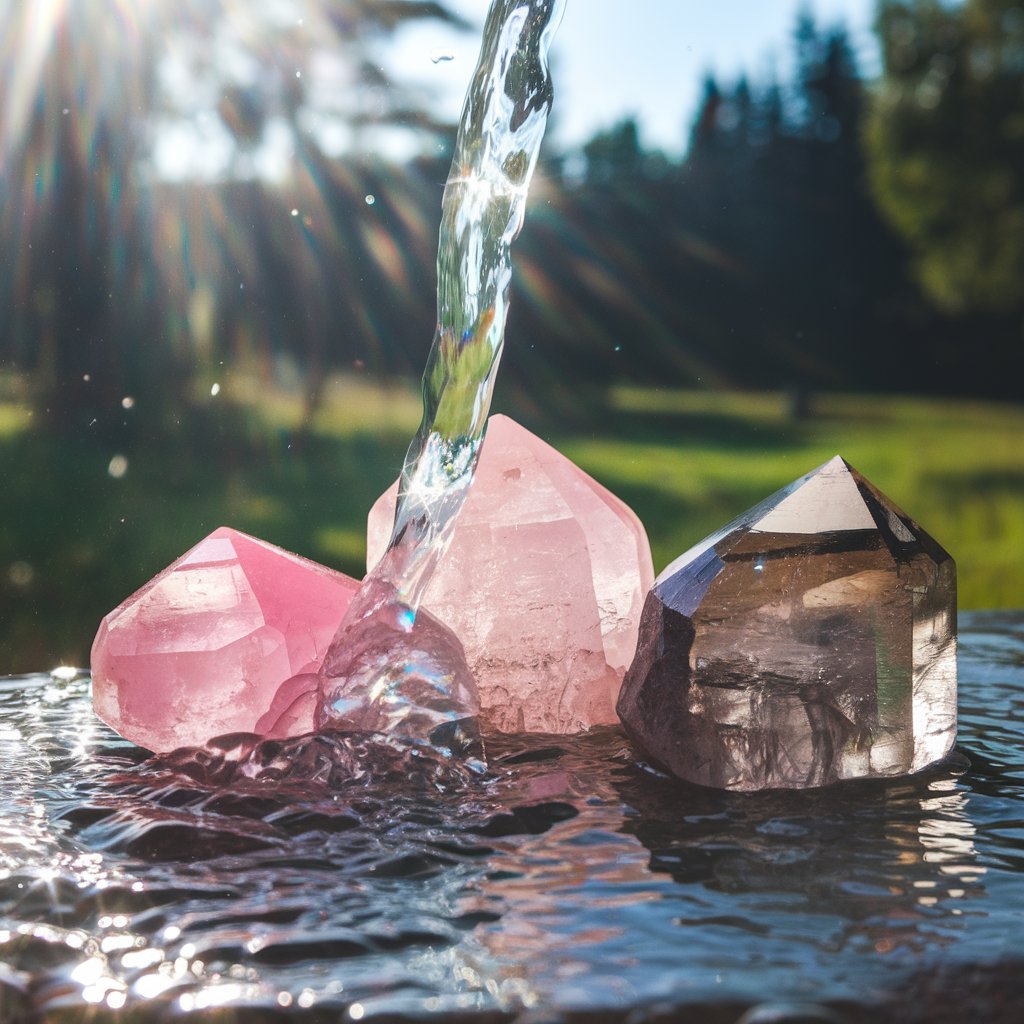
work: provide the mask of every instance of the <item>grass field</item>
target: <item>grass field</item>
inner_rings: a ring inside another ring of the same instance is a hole
[[[90,640],[102,615],[216,525],[228,524],[355,574],[363,568],[365,512],[397,473],[406,443],[418,419],[418,396],[413,385],[374,386],[343,378],[332,384],[309,437],[296,434],[302,408],[296,397],[241,383],[192,413],[190,427],[178,437],[146,436],[144,416],[122,442],[100,442],[86,436],[56,447],[31,429],[31,417],[17,401],[0,402],[0,473],[5,484],[0,529],[0,674],[87,663]],[[506,404],[502,410],[522,420],[631,504],[647,525],[658,570],[702,536],[788,482],[839,452],[914,517],[957,558],[961,608],[1024,607],[1024,407],[1004,404],[877,396],[816,396],[809,417],[793,420],[783,395],[693,392],[623,387],[612,391],[585,427],[567,427],[554,416],[540,421]]]

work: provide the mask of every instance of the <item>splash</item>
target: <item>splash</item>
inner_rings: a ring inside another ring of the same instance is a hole
[[[494,0],[488,14],[480,57],[465,101],[450,175],[444,193],[438,253],[437,326],[422,381],[423,418],[406,454],[391,544],[356,596],[327,654],[321,672],[315,720],[318,728],[368,730],[466,755],[476,749],[478,698],[457,637],[416,617],[418,606],[433,570],[449,544],[456,518],[471,484],[483,439],[493,386],[503,344],[511,275],[510,247],[522,227],[528,186],[534,170],[553,97],[546,53],[564,7],[564,0]]]

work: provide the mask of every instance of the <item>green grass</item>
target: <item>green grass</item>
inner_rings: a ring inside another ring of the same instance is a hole
[[[840,453],[915,519],[954,555],[958,563],[961,608],[1024,606],[1024,407],[1005,404],[886,396],[818,396],[808,419],[792,420],[783,396],[656,391],[622,388],[611,395],[617,436],[563,437],[558,447],[633,505],[648,527],[657,569],[696,540],[789,481]]]
[[[0,473],[4,482],[4,514],[0,522],[0,674],[88,662],[88,647],[100,617],[163,566],[219,524],[229,524],[354,574],[362,570],[365,516],[373,500],[394,478],[419,415],[416,387],[397,383],[384,389],[348,378],[332,382],[309,437],[296,434],[302,411],[298,398],[243,384],[191,414],[189,430],[175,438],[136,436],[119,444],[82,438],[56,446],[31,429],[31,419],[17,399],[0,403]],[[586,427],[522,419],[632,505],[646,524],[658,569],[708,532],[837,452],[845,457],[916,519],[958,559],[961,607],[1024,607],[1024,408],[1006,404],[874,396],[818,396],[808,419],[792,420],[784,397],[771,394],[734,394],[619,388]],[[129,470],[118,480],[108,473],[111,457],[125,454]]]

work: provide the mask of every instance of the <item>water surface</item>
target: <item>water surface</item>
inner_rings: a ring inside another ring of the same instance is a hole
[[[827,1005],[848,1020],[1017,1020],[1021,1006],[1024,926],[1024,614],[967,616],[961,637],[961,744],[953,762],[916,778],[796,793],[723,795],[665,779],[639,764],[621,732],[608,728],[577,737],[517,736],[490,743],[490,774],[463,776],[423,752],[403,753],[361,742],[325,736],[298,749],[225,744],[224,757],[158,763],[111,732],[92,713],[85,674],[3,679],[0,698],[0,1020],[81,1020],[88,1005],[98,1019],[323,1019],[459,1017],[491,1021],[532,1014],[620,1020],[674,1019],[688,1006],[699,1021],[734,1021],[755,1004],[784,1001]],[[260,779],[243,777],[256,756],[264,763]]]

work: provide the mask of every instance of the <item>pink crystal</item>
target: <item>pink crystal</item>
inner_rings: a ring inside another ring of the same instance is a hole
[[[269,734],[281,713],[291,713],[273,734],[296,734],[310,728],[312,710],[302,698],[315,689],[317,670],[359,584],[351,578],[235,530],[221,526],[105,617],[91,649],[95,713],[130,741],[157,752],[202,743],[214,736],[246,730]],[[290,688],[277,694],[287,680]]]
[[[429,585],[422,606],[451,628],[461,641],[479,688],[485,730],[570,732],[617,720],[613,709],[623,676],[635,650],[642,599],[654,580],[650,549],[644,528],[630,508],[549,445],[506,416],[491,417],[475,479],[457,522],[452,543]],[[397,496],[397,481],[375,504],[368,519],[368,565],[373,566],[387,547]]]

